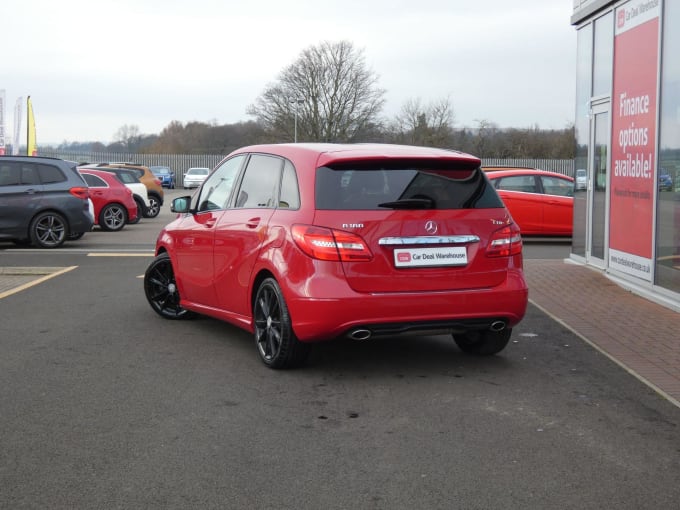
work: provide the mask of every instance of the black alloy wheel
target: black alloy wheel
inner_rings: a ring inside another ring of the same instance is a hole
[[[180,306],[180,295],[178,291],[173,268],[169,255],[166,253],[161,253],[154,260],[147,269],[144,276],[144,288],[146,297],[153,310],[164,318],[174,320],[188,318],[192,316],[193,314]]]
[[[68,233],[68,227],[66,221],[63,216],[55,212],[47,211],[39,214],[33,219],[30,225],[29,232],[31,242],[34,246],[42,248],[56,248],[61,246],[66,240]]]
[[[299,341],[294,334],[288,310],[279,285],[273,278],[267,278],[260,285],[257,292],[253,308],[254,336],[259,355],[266,366],[274,369],[293,368],[301,365],[305,362],[310,350],[310,345]]]

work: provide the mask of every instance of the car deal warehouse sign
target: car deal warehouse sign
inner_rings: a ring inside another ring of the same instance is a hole
[[[659,39],[659,0],[637,1],[629,1],[616,9],[614,53],[614,75],[612,109],[612,169],[610,195],[609,267],[651,282],[654,200],[656,177],[655,160]]]

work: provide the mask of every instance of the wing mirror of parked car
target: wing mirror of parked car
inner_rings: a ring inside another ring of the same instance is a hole
[[[191,196],[185,196],[179,197],[174,199],[171,204],[171,212],[178,213],[185,213],[190,212],[191,208]]]

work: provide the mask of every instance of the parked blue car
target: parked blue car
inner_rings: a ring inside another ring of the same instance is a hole
[[[658,187],[660,191],[673,191],[673,182],[671,176],[667,173],[665,173],[662,168],[659,176]]]
[[[173,189],[175,188],[175,178],[172,169],[166,166],[150,166],[149,168],[156,177],[161,181],[161,185],[166,188]]]

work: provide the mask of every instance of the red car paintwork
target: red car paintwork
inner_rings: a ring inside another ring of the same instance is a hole
[[[497,189],[498,193],[507,207],[515,222],[519,225],[522,235],[551,236],[571,236],[573,229],[573,198],[574,178],[562,174],[529,168],[501,169],[486,169],[488,177]],[[533,179],[533,184],[531,188],[503,186],[504,178],[517,176]],[[559,182],[563,185],[555,187],[553,191],[544,184],[546,178],[555,183]]]
[[[105,181],[108,187],[89,187],[89,195],[92,200],[94,207],[94,212],[95,224],[98,225],[101,210],[107,205],[111,203],[120,203],[126,208],[128,216],[128,222],[134,221],[137,217],[138,213],[138,209],[131,190],[115,177],[115,175],[109,172],[87,168],[79,168],[79,173],[87,173],[98,176]]]
[[[171,259],[182,308],[229,322],[253,332],[253,299],[259,284],[266,277],[273,276],[279,284],[288,307],[295,334],[300,341],[309,342],[331,339],[358,327],[429,323],[440,321],[503,319],[510,328],[522,319],[526,311],[528,292],[522,269],[521,241],[516,227],[503,206],[485,209],[437,210],[323,210],[315,208],[315,178],[317,169],[326,165],[373,161],[400,161],[408,157],[432,163],[440,161],[455,162],[478,168],[480,159],[456,152],[436,149],[382,145],[283,144],[246,147],[233,152],[225,160],[240,155],[261,154],[275,156],[295,167],[301,207],[294,209],[280,207],[262,208],[233,207],[181,214],[162,230],[157,241],[156,254],[167,252]],[[467,245],[468,264],[456,267],[396,268],[394,262],[394,247],[380,244],[380,240],[401,236],[428,236],[427,221],[435,221],[440,235],[456,236],[477,235],[480,239]],[[324,251],[324,239],[336,240],[344,236],[348,243],[362,244],[363,248],[356,256]]]

